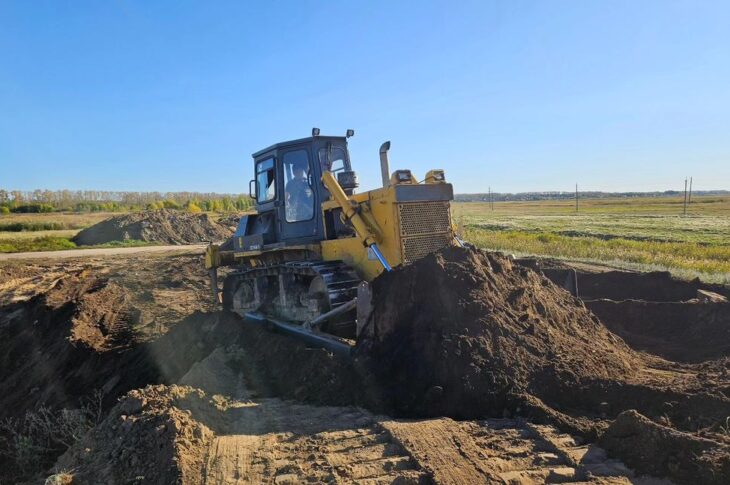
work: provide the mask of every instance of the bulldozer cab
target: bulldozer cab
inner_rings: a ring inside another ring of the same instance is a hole
[[[260,246],[279,243],[283,245],[298,244],[321,240],[324,236],[321,203],[329,198],[329,193],[321,181],[322,174],[328,170],[334,172],[336,176],[342,173],[351,173],[351,168],[346,137],[315,136],[301,139],[278,143],[253,154],[254,164],[254,177],[250,185],[250,194],[256,203],[257,214],[255,224],[262,227],[252,230],[253,234],[261,234]]]

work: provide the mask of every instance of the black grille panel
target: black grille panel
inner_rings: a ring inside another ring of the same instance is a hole
[[[424,201],[398,204],[400,223],[401,247],[402,259],[405,264],[413,262],[432,252],[436,251],[450,244],[454,240],[451,226],[450,207],[448,201]]]

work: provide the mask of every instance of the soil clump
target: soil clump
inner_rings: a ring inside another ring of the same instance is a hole
[[[154,242],[173,245],[198,243],[209,241],[221,241],[231,237],[233,230],[230,225],[217,223],[206,214],[196,214],[183,211],[167,209],[136,212],[115,216],[98,223],[79,232],[72,240],[78,245],[95,245],[121,241],[138,240],[136,241]]]
[[[61,456],[55,466],[56,471],[69,470],[75,484],[110,483],[179,483],[190,484],[201,483],[202,470],[208,445],[214,434],[208,427],[193,418],[187,407],[201,405],[205,398],[205,392],[188,387],[159,385],[131,391],[114,406],[103,421],[93,429],[78,443]]]
[[[654,422],[631,409],[620,414],[601,437],[598,443],[614,456],[620,456],[625,463],[639,472],[655,475],[664,475],[680,483],[726,484],[730,473],[730,443],[719,444],[715,441],[699,436],[681,432]]]

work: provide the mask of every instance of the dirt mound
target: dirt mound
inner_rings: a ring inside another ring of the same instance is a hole
[[[724,444],[698,436],[680,432],[653,422],[635,411],[625,411],[615,420],[600,439],[600,444],[613,455],[619,457],[628,465],[640,472],[656,475],[666,475],[680,483],[727,484],[730,476],[730,445]]]
[[[185,244],[198,243],[206,241],[221,241],[230,237],[234,230],[228,225],[223,225],[215,222],[206,214],[197,214],[167,209],[161,209],[152,211],[145,211],[115,216],[94,225],[79,232],[72,240],[78,245],[95,245],[118,241],[135,240],[168,244]]]
[[[528,393],[543,398],[552,397],[557,389],[580,388],[597,379],[610,381],[623,380],[635,374],[643,364],[624,342],[609,332],[580,302],[542,276],[524,267],[515,266],[506,258],[496,254],[457,248],[448,248],[406,267],[384,274],[373,282],[373,312],[369,323],[371,336],[360,344],[360,352],[370,356],[377,365],[376,372],[392,384],[392,396],[397,407],[406,412],[433,414],[445,413],[454,417],[495,416],[510,408],[513,396]]]
[[[611,332],[579,301],[541,275],[525,267],[513,266],[510,260],[498,254],[449,247],[415,263],[382,275],[373,282],[373,311],[363,339],[358,346],[358,356],[382,384],[389,405],[402,415],[448,416],[458,418],[521,415],[558,424],[563,428],[590,438],[600,435],[608,420],[629,409],[636,409],[656,421],[663,420],[677,429],[691,431],[706,428],[720,432],[730,411],[728,379],[721,369],[701,369],[676,364],[637,353]]]
[[[111,483],[200,483],[207,447],[213,436],[213,431],[194,419],[185,407],[195,405],[195,401],[204,401],[205,394],[201,391],[186,387],[150,386],[144,389],[131,391],[110,411],[106,418],[79,442],[60,457],[56,465],[56,471],[68,470],[74,484]]]
[[[235,231],[237,228],[241,218],[241,214],[234,213],[232,214],[228,214],[222,217],[216,222],[220,225],[230,228],[231,231]]]

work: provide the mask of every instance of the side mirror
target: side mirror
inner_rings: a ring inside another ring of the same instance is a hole
[[[257,180],[253,179],[249,181],[249,195],[252,199],[256,200],[256,181]]]

